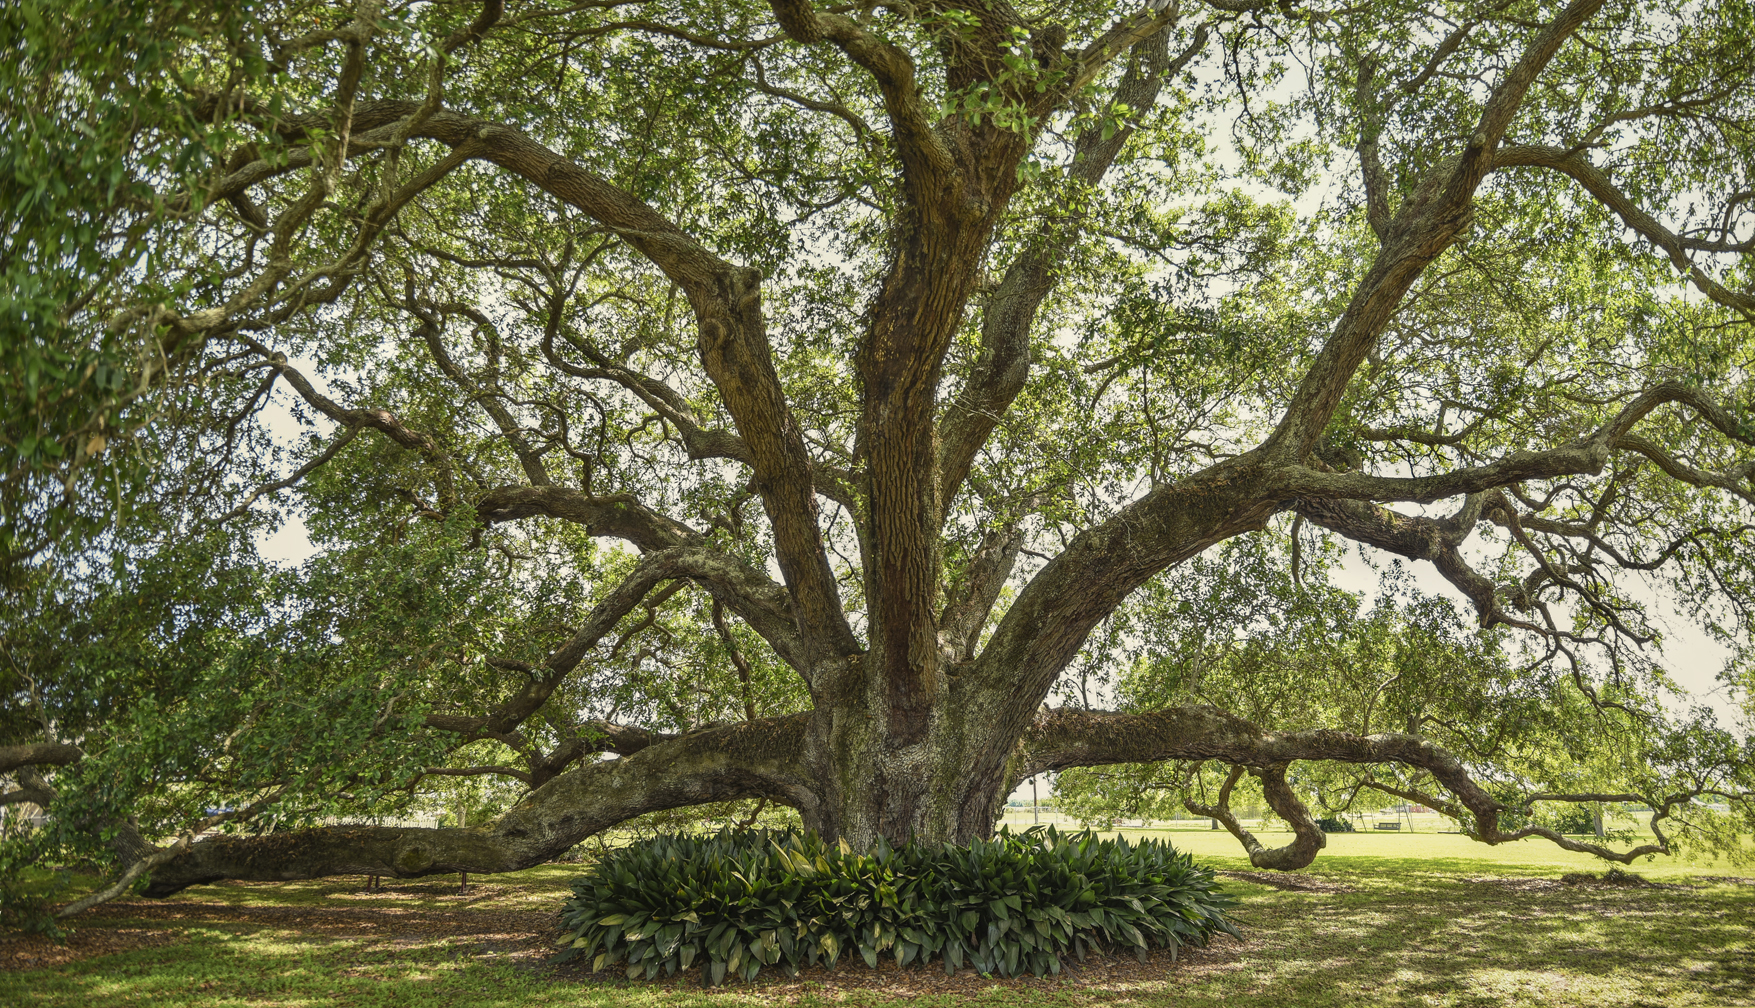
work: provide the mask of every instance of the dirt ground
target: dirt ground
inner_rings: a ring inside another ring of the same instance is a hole
[[[358,889],[332,893],[346,905],[267,905],[233,902],[124,900],[107,904],[77,920],[64,944],[39,936],[0,931],[0,970],[50,970],[82,959],[177,943],[191,930],[289,934],[313,943],[346,942],[355,944],[361,965],[342,967],[349,975],[372,976],[373,958],[474,958],[592,987],[647,986],[647,981],[629,982],[618,968],[592,974],[584,963],[553,965],[556,917],[551,900],[539,897],[520,910],[518,885],[476,884],[464,895],[451,884],[413,883],[377,891]],[[1069,963],[1061,977],[986,979],[968,968],[948,977],[939,965],[901,969],[889,958],[870,970],[856,957],[834,969],[807,969],[796,979],[768,969],[752,984],[737,984],[742,994],[782,1004],[842,992],[863,991],[895,996],[992,993],[995,988],[1067,992],[1067,987],[1099,987],[1110,994],[1173,977],[1182,984],[1258,968],[1272,945],[1296,939],[1256,927],[1244,916],[1248,943],[1220,935],[1207,949],[1156,950],[1142,963],[1132,955],[1093,955],[1084,963]],[[1459,880],[1514,900],[1580,897],[1590,903],[1631,888],[1686,889],[1690,886],[1577,876],[1568,878],[1476,877]],[[1220,874],[1326,902],[1358,890],[1333,878],[1228,870]],[[697,987],[699,970],[650,982],[659,988]],[[268,886],[264,883],[231,883],[243,887]]]
[[[206,925],[241,931],[291,931],[319,940],[360,942],[364,953],[417,950],[449,943],[452,955],[460,944],[477,957],[584,984],[618,986],[630,984],[618,968],[593,974],[585,964],[552,965],[555,913],[551,911],[489,910],[468,906],[490,893],[491,886],[472,886],[469,896],[458,896],[454,887],[415,885],[385,890],[377,907],[370,893],[352,897],[369,905],[340,907],[239,906],[214,902],[117,900],[84,915],[62,943],[40,936],[0,931],[0,971],[54,968],[83,959],[176,943],[189,926]],[[819,995],[837,990],[866,990],[901,996],[991,991],[995,986],[1065,990],[1067,984],[1100,984],[1109,989],[1163,978],[1168,970],[1190,973],[1233,968],[1248,946],[1222,935],[1209,949],[1184,949],[1174,958],[1168,950],[1154,950],[1142,964],[1135,956],[1091,955],[1084,964],[1070,963],[1061,977],[984,978],[968,967],[948,977],[940,967],[899,969],[893,959],[881,960],[875,971],[856,958],[842,961],[834,970],[817,967],[790,978],[777,970],[765,970],[753,984],[739,984],[740,991],[784,1003],[795,1000],[806,991]],[[426,900],[456,901],[456,908],[414,909],[393,904],[416,891]],[[649,983],[661,987],[699,987],[699,970]]]

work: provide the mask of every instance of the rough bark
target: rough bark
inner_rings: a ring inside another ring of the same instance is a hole
[[[9,773],[20,767],[44,765],[66,765],[76,762],[83,757],[83,751],[79,746],[68,743],[50,742],[8,746],[0,746],[0,773]]]
[[[406,878],[463,872],[497,873],[535,866],[557,856],[589,836],[646,812],[754,796],[805,808],[812,804],[808,781],[798,775],[800,715],[706,730],[641,750],[630,756],[580,765],[535,790],[494,823],[478,827],[442,829],[378,826],[339,826],[252,837],[215,836],[201,841],[154,871],[147,895],[161,898],[192,885],[224,879],[282,881],[351,873]]]
[[[1181,707],[1135,714],[1065,709],[1043,712],[1022,740],[1024,755],[1017,763],[1015,781],[1046,770],[1161,760],[1215,760],[1260,771],[1270,803],[1301,834],[1294,847],[1316,842],[1305,838],[1307,814],[1293,794],[1271,779],[1296,760],[1323,760],[1358,765],[1399,764],[1428,774],[1456,797],[1454,802],[1423,794],[1410,798],[1466,819],[1465,830],[1472,838],[1493,845],[1536,835],[1572,850],[1623,863],[1653,853],[1667,853],[1672,849],[1656,823],[1693,795],[1673,795],[1658,800],[1652,824],[1659,841],[1619,852],[1599,845],[1577,842],[1538,825],[1502,832],[1497,817],[1508,807],[1481,789],[1457,756],[1418,735],[1391,733],[1361,736],[1335,731],[1264,732],[1247,720],[1213,707]],[[1528,800],[1609,800],[1598,796],[1536,796]],[[1625,795],[1621,800],[1647,801],[1652,799]]]
[[[1234,766],[1222,786],[1215,803],[1210,805],[1187,797],[1183,803],[1189,810],[1219,822],[1242,844],[1254,867],[1290,872],[1308,866],[1326,844],[1326,836],[1286,782],[1284,764],[1264,768]],[[1294,829],[1294,842],[1278,848],[1266,848],[1253,833],[1244,827],[1230,809],[1229,797],[1233,787],[1246,772],[1259,778],[1270,806]]]
[[[947,397],[946,361],[1035,137],[960,113],[932,114],[910,56],[851,17],[817,11],[807,0],[772,0],[773,16],[789,40],[840,52],[872,80],[887,116],[898,208],[888,237],[891,255],[857,337],[858,439],[845,474],[814,459],[776,369],[759,271],[732,262],[588,165],[569,160],[520,129],[421,101],[360,101],[344,86],[333,110],[273,124],[289,143],[280,158],[236,160],[211,193],[257,221],[248,193],[265,180],[306,168],[335,176],[343,162],[420,138],[448,145],[452,154],[396,193],[370,223],[380,229],[398,206],[466,160],[488,162],[574,208],[658,269],[688,299],[697,357],[736,432],[708,428],[681,393],[568,336],[587,367],[564,360],[550,332],[542,355],[567,377],[619,384],[678,430],[689,458],[735,460],[763,502],[781,584],[636,498],[557,486],[509,412],[489,410],[533,485],[490,490],[474,503],[488,524],[548,515],[633,544],[644,554],[635,570],[497,711],[429,719],[468,738],[511,738],[623,617],[671,581],[698,584],[755,630],[810,686],[812,711],[669,738],[610,725],[531,761],[529,795],[496,824],[451,830],[342,826],[255,838],[213,837],[161,861],[149,892],[160,896],[203,881],[506,871],[543,862],[595,832],[649,811],[746,796],[791,806],[826,837],[967,840],[991,831],[1001,798],[1024,776],[1050,769],[1157,760],[1219,760],[1235,768],[1218,803],[1198,809],[1228,824],[1260,868],[1308,865],[1324,838],[1284,777],[1294,760],[1403,764],[1429,774],[1452,792],[1485,842],[1548,834],[1540,829],[1500,832],[1497,805],[1451,754],[1416,736],[1267,731],[1211,707],[1128,714],[1040,708],[1096,625],[1153,576],[1288,509],[1339,534],[1436,565],[1474,601],[1485,622],[1513,622],[1495,607],[1493,585],[1462,562],[1458,549],[1480,519],[1518,521],[1496,493],[1523,480],[1602,471],[1615,451],[1639,452],[1676,479],[1748,495],[1749,470],[1698,471],[1631,430],[1662,403],[1688,404],[1728,437],[1748,439],[1742,428],[1696,390],[1670,384],[1641,392],[1609,425],[1570,442],[1432,476],[1397,478],[1331,470],[1311,458],[1360,368],[1420,277],[1470,226],[1474,193],[1492,170],[1538,168],[1566,174],[1683,266],[1692,245],[1643,213],[1578,151],[1500,144],[1536,77],[1603,0],[1573,0],[1491,84],[1471,133],[1392,204],[1374,128],[1360,132],[1368,220],[1381,246],[1263,444],[1162,484],[1079,534],[1024,586],[984,646],[980,639],[1024,542],[1008,516],[988,533],[956,585],[944,585],[942,542],[946,510],[1028,377],[1032,328],[1062,263],[1066,224],[1041,228],[1006,271],[980,317],[980,352],[959,390]],[[1022,75],[1011,96],[1044,121],[1123,51],[1135,58],[1112,99],[1137,110],[1153,106],[1164,78],[1203,49],[1207,28],[1172,62],[1165,34],[1179,12],[1129,13],[1073,54],[1062,51],[1065,29],[1032,27],[1000,3],[964,30],[944,34],[940,53],[948,92],[986,81],[1022,38],[1047,74],[1039,91]],[[284,359],[240,334],[312,406],[350,431],[374,431],[427,459],[449,507],[454,469],[438,439],[379,409],[347,407],[324,398]],[[826,549],[817,496],[844,502],[860,527],[868,640],[855,635]],[[1297,838],[1269,851],[1230,816],[1224,797],[1243,772],[1254,774]],[[1109,137],[1094,128],[1078,140],[1066,178],[1076,189],[1100,181],[1133,132],[1126,123]],[[242,301],[165,323],[178,333],[236,330]],[[439,344],[441,319],[411,294],[403,308],[421,318],[438,367],[478,393]],[[1402,516],[1375,503],[1460,497],[1462,509],[1444,521]],[[58,760],[44,747],[0,748],[0,770]],[[482,39],[501,14],[489,3],[476,23],[446,41],[446,51]],[[1694,283],[1719,303],[1748,310],[1747,299],[1693,269]],[[1443,42],[1424,76],[1457,49],[1465,27]],[[301,220],[289,213],[272,225],[278,243]],[[348,42],[352,67],[369,32],[361,25]],[[1216,0],[1215,10],[1253,11],[1244,0]],[[333,144],[331,164],[307,140]],[[599,750],[622,758],[579,764]]]

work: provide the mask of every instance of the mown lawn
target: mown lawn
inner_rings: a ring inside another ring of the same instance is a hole
[[[1059,978],[1004,981],[941,972],[847,967],[703,992],[694,978],[658,987],[547,967],[543,929],[576,867],[548,866],[514,875],[476,878],[470,894],[456,895],[454,879],[420,880],[367,894],[358,880],[200,887],[163,902],[130,901],[83,922],[63,950],[12,940],[10,958],[0,948],[0,1004],[68,1008],[91,1006],[619,1006],[860,1005],[908,1002],[921,1005],[1404,1006],[1755,1007],[1755,885],[1727,868],[1653,861],[1634,868],[1654,885],[1565,884],[1561,873],[1603,870],[1602,863],[1534,843],[1485,848],[1458,836],[1340,834],[1312,870],[1287,876],[1253,874],[1227,837],[1177,831],[1172,840],[1223,870],[1249,873],[1228,878],[1246,941],[1225,940],[1172,964],[1167,955],[1094,961]]]

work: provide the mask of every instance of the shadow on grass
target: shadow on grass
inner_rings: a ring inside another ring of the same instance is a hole
[[[526,928],[556,907],[574,868],[565,866],[472,903],[424,889],[435,882],[421,879],[370,900],[350,898],[364,887],[331,882],[205,888],[159,904],[134,903],[86,927],[165,926],[165,917],[127,919],[153,905],[180,915],[178,942],[46,969],[0,975],[0,1003],[62,1008],[149,1005],[171,1008],[243,1005],[623,1006],[794,1004],[1042,1005],[1285,1006],[1591,1006],[1595,1008],[1755,1005],[1755,886],[1709,882],[1690,889],[1550,887],[1530,891],[1470,878],[1543,878],[1533,867],[1469,859],[1338,858],[1307,874],[1345,885],[1349,891],[1288,892],[1230,879],[1247,942],[1225,941],[1173,965],[1162,952],[1142,967],[1129,958],[1105,961],[1062,980],[997,983],[970,977],[947,982],[938,968],[874,974],[860,966],[791,981],[779,976],[707,994],[690,981],[662,987],[601,978],[585,980],[541,968]]]
[[[236,931],[208,926],[192,926],[177,946],[142,950],[81,962],[59,970],[0,974],[0,1003],[60,1008],[152,1005],[175,1008],[254,1004],[346,1005],[364,1008],[394,1005],[527,1005],[556,985],[531,970],[489,961],[474,943],[445,941],[411,950],[372,948],[364,943],[266,930]]]
[[[1236,883],[1251,948],[1232,963],[1188,984],[1183,1003],[1335,1005],[1700,1005],[1755,1005],[1755,887],[1714,882],[1683,890],[1559,886],[1534,892],[1425,871],[1400,873],[1350,872],[1334,875],[1359,888],[1353,893],[1316,894],[1284,892]],[[1532,873],[1511,873],[1494,864],[1498,878],[1528,878]],[[1465,871],[1489,867],[1465,863]]]

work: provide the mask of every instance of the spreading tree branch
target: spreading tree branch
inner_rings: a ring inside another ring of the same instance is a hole
[[[1285,763],[1264,767],[1234,766],[1226,777],[1214,806],[1199,803],[1192,796],[1184,798],[1184,804],[1189,810],[1220,822],[1244,846],[1253,867],[1290,872],[1308,866],[1326,843],[1326,836],[1312,817],[1307,808],[1287,784]],[[1293,827],[1294,841],[1279,848],[1266,848],[1251,831],[1247,830],[1230,810],[1229,796],[1234,786],[1246,771],[1259,779],[1270,807]]]
[[[701,731],[646,748],[622,758],[581,764],[539,787],[492,824],[470,828],[431,829],[407,827],[337,826],[252,837],[216,836],[185,850],[155,870],[145,895],[160,899],[193,885],[224,879],[275,881],[357,874],[410,878],[446,873],[515,871],[549,861],[592,834],[647,812],[741,798],[760,798],[795,806],[813,802],[799,764],[804,715],[794,715]]]

